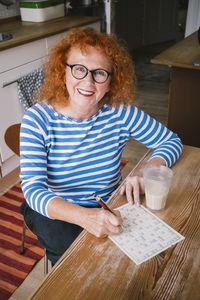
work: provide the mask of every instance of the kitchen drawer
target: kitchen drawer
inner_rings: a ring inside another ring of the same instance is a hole
[[[66,31],[62,33],[57,34],[50,37],[46,38],[46,42],[47,52],[48,54],[48,51],[53,45],[57,43],[63,38],[69,34],[70,30],[69,30],[67,31]],[[88,25],[82,26],[78,27],[82,29],[83,29],[87,27],[91,27],[98,31],[100,31],[100,22],[98,21],[99,22],[95,22]]]
[[[14,81],[38,68],[41,67],[42,63],[42,59],[39,59],[32,62],[22,65],[21,66],[10,70],[0,74],[0,88],[3,88],[3,86],[8,84],[10,85]]]
[[[46,42],[47,52],[48,54],[48,51],[53,45],[57,43],[63,38],[68,35],[69,31],[65,31],[65,32],[54,35],[47,38],[46,37]]]
[[[41,39],[36,41],[12,48],[8,49],[9,50],[0,51],[0,73],[13,69],[17,67],[28,63],[36,60],[45,56],[46,54],[46,43],[45,39]]]
[[[98,21],[99,22],[95,22],[91,24],[85,25],[78,28],[83,29],[88,27],[91,27],[97,31],[101,32],[100,31],[100,22]]]

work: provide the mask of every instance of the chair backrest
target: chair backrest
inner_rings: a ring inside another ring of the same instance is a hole
[[[16,124],[9,126],[5,132],[4,137],[4,139],[6,144],[16,155],[20,156],[20,146],[19,148],[20,142],[19,143],[20,133],[20,128],[21,124],[19,123],[17,124]]]

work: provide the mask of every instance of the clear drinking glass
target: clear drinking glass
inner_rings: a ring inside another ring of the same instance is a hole
[[[149,167],[148,167],[143,170],[143,174],[145,190],[146,204],[147,208],[148,208],[153,211],[158,211],[164,209],[166,205],[166,202],[168,194],[170,188],[173,175],[173,171],[169,168],[164,166],[151,166]]]

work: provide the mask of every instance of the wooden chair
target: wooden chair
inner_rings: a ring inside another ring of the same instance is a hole
[[[6,131],[5,130],[4,138],[6,145],[18,156],[20,156],[20,146],[19,148],[20,142],[19,143],[20,137],[20,128],[21,124],[19,122],[18,124],[14,124],[8,127]],[[33,234],[33,229],[31,225],[27,224],[24,220],[23,226],[22,237],[21,249],[20,254],[24,254],[24,244],[26,229],[28,228]],[[44,265],[44,274],[46,275],[48,272],[48,260],[46,254],[46,250],[45,248]]]

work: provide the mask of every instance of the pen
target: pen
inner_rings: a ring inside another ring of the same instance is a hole
[[[102,198],[94,193],[93,195],[94,197],[100,205],[100,206],[106,210],[107,210],[113,214],[116,215],[114,213],[107,205],[102,199]],[[123,229],[123,225],[121,223],[121,229]]]
[[[97,195],[94,193],[93,195],[94,197],[100,205],[102,207],[106,210],[107,210],[114,214],[114,213],[106,204],[102,199],[102,198]]]

